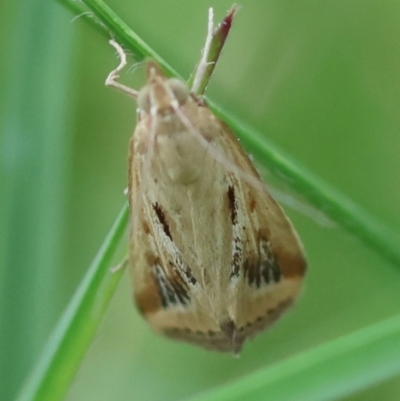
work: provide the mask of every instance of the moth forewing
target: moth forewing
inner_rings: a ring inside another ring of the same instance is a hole
[[[214,116],[205,103],[189,92],[184,83],[174,79],[167,79],[155,62],[147,62],[147,83],[138,96],[139,119],[130,145],[129,168],[129,199],[131,211],[130,245],[130,267],[135,300],[141,312],[155,330],[169,336],[219,351],[239,352],[244,341],[270,325],[293,303],[298,294],[306,268],[301,244],[291,224],[280,207],[270,195],[251,162],[228,127]]]

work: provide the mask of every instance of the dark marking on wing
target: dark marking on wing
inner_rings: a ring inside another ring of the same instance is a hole
[[[233,320],[229,320],[220,324],[220,326],[221,332],[223,332],[229,339],[234,338],[235,332],[237,328],[235,323]]]
[[[253,199],[251,199],[250,202],[250,211],[253,212],[254,212],[254,211],[256,207],[256,201]]]
[[[231,279],[240,275],[241,261],[240,254],[241,250],[240,245],[240,240],[234,236],[233,240],[233,244],[232,265],[232,271],[230,277]]]
[[[232,244],[233,247],[232,252],[232,271],[230,276],[231,278],[238,277],[240,273],[241,263],[241,251],[242,253],[241,244],[241,239],[233,235]],[[233,228],[238,224],[237,217],[237,211],[238,207],[235,192],[234,186],[230,185],[227,192],[228,204],[230,212],[231,223]],[[235,232],[234,228],[232,232]]]
[[[233,186],[231,185],[230,185],[227,192],[229,209],[230,209],[231,219],[232,225],[235,225],[237,221],[237,204],[235,194],[235,190]]]
[[[153,270],[155,279],[161,300],[162,305],[165,309],[172,305],[178,305],[187,306],[190,302],[189,289],[186,284],[182,279],[176,272],[173,276],[167,275],[160,263],[156,263]]]
[[[253,320],[248,322],[244,325],[238,328],[238,331],[242,333],[249,329],[249,332],[244,336],[253,335],[258,331],[263,329],[268,326],[281,316],[282,313],[291,306],[293,305],[293,299],[289,297],[283,300],[277,304],[273,307],[268,309],[262,314],[258,316]],[[251,335],[251,330],[253,332]]]
[[[185,277],[187,282],[188,282],[193,285],[197,285],[197,280],[193,274],[192,270],[183,259],[182,255],[178,250],[175,255],[175,259],[174,261],[170,260],[169,259],[168,264],[170,268],[175,274],[179,275],[183,274]]]
[[[237,327],[233,321],[229,320],[229,321],[222,323],[219,331],[209,330],[196,330],[189,327],[170,327],[164,328],[163,333],[173,338],[183,340],[195,344],[200,345],[206,348],[223,352],[230,352],[239,353],[242,347],[245,337],[237,335],[239,334]]]
[[[172,240],[172,238],[169,226],[166,220],[166,218],[164,212],[159,204],[156,202],[157,203],[153,204],[153,208],[157,216],[159,221],[163,227],[163,229],[166,235]]]
[[[188,306],[191,300],[190,297],[191,286],[197,285],[197,281],[190,268],[182,259],[182,255],[178,254],[176,260],[162,261],[159,256],[150,251],[144,253],[148,273],[145,279],[145,285],[140,292],[135,292],[135,299],[138,307],[142,314],[146,315],[157,312],[161,308],[166,308],[173,305],[177,305]]]
[[[150,226],[148,222],[147,221],[143,219],[143,229],[146,234],[150,234],[151,232]]]
[[[135,301],[140,312],[144,315],[155,313],[162,308],[161,298],[159,294],[159,289],[156,280],[151,270],[145,279],[145,287],[139,292],[135,292],[134,297],[135,297]]]
[[[269,242],[262,238],[260,240],[260,249],[261,263],[260,270],[266,284],[270,284],[270,281],[277,283],[281,280],[281,272],[280,268],[277,263],[274,256],[271,251],[271,248]]]
[[[269,242],[260,236],[259,245],[259,255],[257,260],[246,260],[244,264],[244,276],[247,280],[250,286],[255,285],[258,289],[263,284],[270,285],[268,284],[278,283],[281,279],[281,270],[271,251]]]
[[[193,285],[195,285],[197,284],[197,280],[194,276],[190,267],[186,266],[185,270],[184,271],[185,276],[189,282]]]

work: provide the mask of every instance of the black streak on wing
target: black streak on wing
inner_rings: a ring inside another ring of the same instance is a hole
[[[172,240],[172,238],[170,230],[167,222],[165,216],[164,212],[159,204],[156,202],[153,206],[153,208],[159,220],[163,227],[163,229],[166,235]]]
[[[248,282],[250,286],[254,285],[259,289],[263,283],[267,285],[280,282],[281,276],[281,271],[270,249],[269,242],[262,238],[260,238],[259,247],[259,257],[256,263],[252,263],[248,261],[244,264],[244,275]]]
[[[179,270],[175,268],[176,263],[177,264],[181,267],[180,271],[183,272],[186,279],[191,285],[195,285],[197,284],[197,280],[194,276],[190,267],[184,262],[181,254],[179,253],[176,258],[175,264],[171,261],[169,261],[169,267],[175,271]]]
[[[266,284],[269,284],[270,281],[277,283],[281,280],[281,272],[280,268],[277,263],[273,254],[272,254],[269,242],[262,239],[260,241],[261,270],[261,274],[263,277]]]
[[[173,278],[168,277],[160,264],[156,263],[154,267],[154,271],[155,281],[157,285],[159,292],[161,300],[162,306],[166,308],[172,305],[177,305],[179,304],[185,306],[189,304],[190,300],[189,292],[184,283],[179,281],[177,277]]]
[[[233,186],[229,186],[227,194],[228,197],[229,207],[231,215],[231,219],[232,225],[235,225],[237,221],[237,207],[236,203],[235,190]]]
[[[240,239],[234,236],[233,239],[232,265],[231,279],[234,277],[238,277],[240,273],[241,261],[240,255],[241,251],[240,244]],[[233,227],[238,224],[237,217],[237,207],[238,209],[237,202],[235,192],[235,188],[231,185],[230,185],[227,192],[228,204],[229,207],[232,226]]]
[[[181,254],[177,250],[177,260],[166,262],[170,265],[167,269],[164,267],[159,259],[154,265],[154,275],[163,307],[166,308],[172,305],[177,305],[179,304],[185,306],[189,304],[190,300],[188,284],[196,285],[197,281],[193,275],[191,270],[182,259]],[[154,210],[166,236],[172,241],[172,235],[164,212],[160,204],[156,202],[152,206]],[[185,279],[181,276],[184,275]]]

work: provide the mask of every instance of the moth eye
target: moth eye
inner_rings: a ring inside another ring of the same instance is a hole
[[[172,78],[168,80],[168,84],[170,88],[174,94],[179,103],[179,104],[183,104],[187,99],[189,96],[189,90],[185,83],[184,83],[178,79],[174,78]]]
[[[150,110],[150,99],[149,90],[147,86],[146,86],[142,89],[141,89],[138,95],[137,104],[138,104],[138,108],[148,113]]]

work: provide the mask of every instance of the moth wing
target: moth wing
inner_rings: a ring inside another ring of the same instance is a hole
[[[167,227],[170,225],[169,216],[163,208],[164,200],[152,198],[146,188],[152,177],[146,177],[145,164],[138,150],[141,134],[146,135],[146,129],[139,123],[130,144],[129,171],[129,187],[131,215],[130,239],[130,264],[133,293],[134,300],[140,311],[154,330],[175,339],[184,340],[208,348],[223,351],[232,351],[232,346],[225,333],[221,331],[220,323],[210,313],[210,306],[203,303],[206,297],[206,290],[202,287],[186,262],[186,257],[173,241]],[[184,235],[182,228],[174,231],[174,236]],[[167,258],[174,254],[174,261]],[[161,197],[162,193],[156,193],[156,197]]]
[[[231,316],[237,328],[236,339],[239,343],[254,336],[260,331],[266,328],[280,317],[283,312],[293,304],[300,290],[302,281],[306,271],[306,264],[302,245],[291,223],[280,206],[270,194],[251,161],[239,144],[236,138],[228,127],[224,125],[222,140],[226,142],[223,149],[229,149],[233,161],[238,170],[228,172],[233,188],[235,188],[234,203],[231,208],[236,208],[236,219],[233,223],[234,247],[237,246],[237,255],[233,256],[231,279],[229,307]]]

